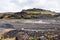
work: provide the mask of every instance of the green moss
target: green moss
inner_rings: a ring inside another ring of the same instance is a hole
[[[37,38],[35,37],[29,37],[29,40],[37,40]]]

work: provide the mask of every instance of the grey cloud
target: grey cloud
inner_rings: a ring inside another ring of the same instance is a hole
[[[0,12],[7,11],[19,11],[23,9],[34,8],[40,8],[48,10],[57,11],[55,12],[60,12],[60,0],[1,0],[0,3]]]

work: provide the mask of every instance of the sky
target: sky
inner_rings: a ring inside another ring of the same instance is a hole
[[[17,12],[22,10],[23,9],[37,8],[39,8],[49,10],[57,12],[60,12],[60,0],[0,0],[0,12]]]

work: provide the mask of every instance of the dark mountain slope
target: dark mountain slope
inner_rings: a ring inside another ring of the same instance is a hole
[[[35,9],[29,9],[23,10],[20,12],[12,12],[0,13],[0,19],[23,19],[21,18],[26,19],[34,19],[39,18],[37,19],[42,18],[58,18],[60,15],[55,12],[54,12],[47,10],[34,8]]]

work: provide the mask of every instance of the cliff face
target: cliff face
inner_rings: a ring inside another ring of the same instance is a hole
[[[39,18],[37,19],[42,18],[56,18],[60,16],[57,14],[57,13],[49,11],[50,10],[38,9],[35,8],[33,9],[22,10],[21,12],[14,12],[16,13],[10,12],[4,13],[0,13],[1,15],[0,14],[0,19],[22,19],[20,18],[27,19],[32,19],[36,18],[34,19]]]

